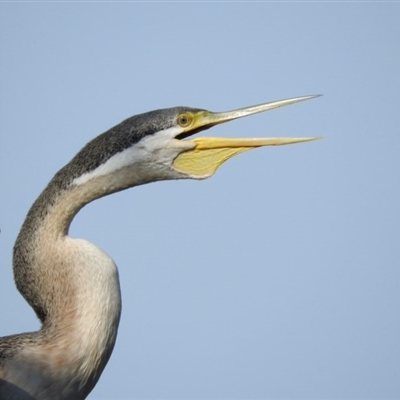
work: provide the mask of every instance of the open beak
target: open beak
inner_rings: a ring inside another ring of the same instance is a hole
[[[197,137],[187,141],[195,143],[194,147],[179,154],[174,160],[173,165],[176,169],[198,178],[205,178],[211,176],[219,166],[232,156],[253,148],[264,146],[292,144],[320,139],[317,137],[290,138],[286,137],[280,138],[231,138],[209,137]],[[201,111],[194,115],[192,124],[187,128],[182,136],[188,136],[197,132],[228,121],[280,107],[321,96],[319,95],[310,95],[271,102],[226,112],[215,113],[207,111]]]

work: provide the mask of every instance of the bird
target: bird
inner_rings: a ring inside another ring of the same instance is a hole
[[[310,95],[275,101],[225,112],[215,112],[189,107],[177,107],[155,110],[130,117],[87,143],[66,165],[57,172],[29,210],[18,235],[13,250],[13,270],[15,283],[19,291],[33,309],[42,325],[38,331],[0,337],[0,400],[81,400],[87,397],[98,381],[112,353],[116,341],[121,312],[121,297],[117,265],[105,252],[88,241],[70,237],[68,233],[73,218],[87,204],[104,196],[139,185],[163,180],[186,179],[200,180],[212,176],[222,163],[236,154],[261,146],[290,144],[315,140],[317,137],[289,138],[253,138],[189,137],[199,132],[232,120],[317,97],[320,95]]]

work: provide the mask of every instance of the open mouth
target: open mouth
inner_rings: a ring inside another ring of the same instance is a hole
[[[198,137],[188,140],[196,145],[191,149],[184,151],[177,156],[172,165],[177,169],[191,176],[199,178],[205,178],[212,175],[221,164],[233,156],[247,150],[258,147],[266,146],[291,144],[315,140],[319,137],[304,137],[292,138],[288,137],[266,138],[229,138],[207,137]],[[177,122],[185,130],[175,138],[181,140],[219,124],[250,115],[317,97],[320,95],[311,95],[276,101],[248,107],[226,112],[215,113],[203,110],[195,112],[184,112],[178,116]]]
[[[184,132],[176,136],[176,139],[181,140],[185,139],[202,131],[207,130],[216,125],[214,124],[208,124],[210,125],[205,125],[186,132]]]

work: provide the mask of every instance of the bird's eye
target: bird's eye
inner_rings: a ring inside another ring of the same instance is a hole
[[[190,125],[193,119],[193,118],[191,115],[187,114],[182,114],[180,115],[179,115],[177,120],[178,124],[182,127],[186,127]]]

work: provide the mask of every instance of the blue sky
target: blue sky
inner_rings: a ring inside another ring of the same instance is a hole
[[[116,349],[90,399],[220,398],[400,398],[400,290],[400,226],[399,133],[400,51],[399,3],[319,2],[161,3],[95,2],[0,3],[0,145],[0,228],[0,335],[38,329],[38,320],[12,284],[11,248],[27,211],[47,182],[87,141],[131,115],[153,109],[183,105],[221,111],[288,97],[321,93],[323,97],[231,122],[207,131],[211,136],[324,136],[324,140],[297,145],[259,149],[239,155],[222,166],[214,177],[205,181],[162,182],[135,188],[95,201],[80,212],[72,226],[70,235],[90,240],[111,255],[119,266],[123,300],[123,312]]]

